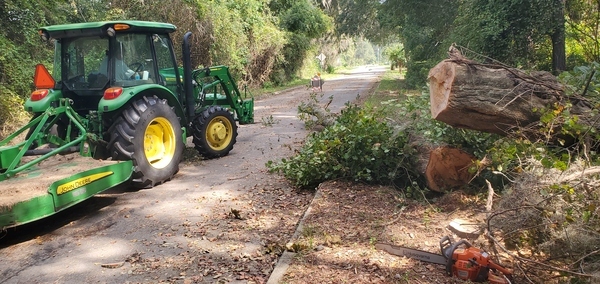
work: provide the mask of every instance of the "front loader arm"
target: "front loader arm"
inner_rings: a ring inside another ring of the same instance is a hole
[[[198,100],[202,107],[209,105],[221,105],[231,110],[235,113],[236,119],[241,124],[248,124],[254,122],[254,97],[249,92],[245,91],[243,97],[231,75],[227,66],[214,66],[197,70],[192,72],[192,79],[199,84],[200,90]],[[208,92],[212,92],[210,96],[206,96]],[[219,93],[219,90],[224,93]]]

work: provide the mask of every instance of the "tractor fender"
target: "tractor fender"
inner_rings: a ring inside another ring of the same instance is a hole
[[[165,87],[157,84],[147,84],[138,86],[123,88],[123,93],[119,96],[117,98],[108,100],[104,98],[101,99],[98,105],[98,111],[101,113],[113,112],[119,110],[130,102],[142,97],[154,95],[162,99],[166,99],[169,105],[173,107],[174,111],[181,120],[181,125],[186,125],[187,121],[182,105],[174,93]]]
[[[44,112],[51,107],[57,107],[61,98],[63,98],[62,91],[59,91],[50,89],[48,94],[43,99],[36,101],[32,101],[30,97],[25,101],[24,107],[26,111],[34,113],[40,113]]]

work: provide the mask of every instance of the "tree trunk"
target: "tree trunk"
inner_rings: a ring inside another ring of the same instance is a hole
[[[451,47],[449,59],[443,61],[430,70],[429,75],[431,110],[433,118],[455,127],[464,128],[505,135],[518,127],[525,127],[538,122],[541,114],[541,110],[564,100],[564,88],[553,75],[547,72],[535,72],[527,74],[520,70],[497,65],[485,65],[464,58],[457,49]]]
[[[468,171],[476,158],[469,154],[459,149],[448,147],[440,147],[431,151],[425,174],[426,181],[429,189],[434,191],[441,192],[461,187],[468,184],[474,175]]]
[[[554,30],[551,36],[552,46],[552,70],[556,76],[562,71],[566,71],[566,56],[565,29],[564,0],[555,0],[557,7],[557,13],[556,17],[557,25]]]
[[[425,178],[428,188],[433,191],[440,192],[459,188],[466,185],[470,182],[474,175],[469,173],[469,169],[477,158],[459,149],[446,146],[433,145],[422,139],[413,137],[413,139],[410,143],[413,148],[415,148],[418,154],[415,165],[415,169],[421,176]]]

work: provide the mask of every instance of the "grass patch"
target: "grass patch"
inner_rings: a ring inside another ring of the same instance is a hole
[[[420,90],[408,89],[405,78],[404,76],[405,72],[400,72],[397,70],[387,70],[383,76],[376,90],[365,100],[365,105],[375,106],[379,106],[383,102],[391,100],[404,100],[407,96],[420,95]]]
[[[306,86],[308,89],[310,86],[310,82],[311,78],[297,78],[297,79],[290,81],[285,84],[280,86],[266,87],[255,89],[249,90],[255,97],[259,97],[281,91],[291,88],[301,86]],[[352,68],[341,68],[336,70],[336,72],[331,74],[327,73],[321,72],[321,77],[323,80],[327,80],[335,78]]]
[[[290,81],[284,85],[271,87],[265,87],[257,89],[254,89],[250,90],[254,97],[260,97],[266,95],[272,94],[276,92],[299,86],[304,86],[302,85],[308,86],[310,82],[310,79],[306,78],[300,78]]]

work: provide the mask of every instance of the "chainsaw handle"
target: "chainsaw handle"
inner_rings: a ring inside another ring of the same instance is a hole
[[[496,263],[490,260],[489,261],[489,267],[490,269],[494,269],[500,272],[506,276],[509,277],[511,277],[512,273],[511,271]]]
[[[446,248],[452,245],[452,241],[449,236],[444,236],[440,241],[440,247],[441,253],[445,258],[444,250],[445,252]]]
[[[463,244],[468,248],[472,246],[468,241],[463,239],[455,243],[443,250],[443,254],[446,258],[447,259],[446,266],[446,271],[447,275],[451,276],[452,274],[453,258],[453,254],[456,249]]]

